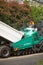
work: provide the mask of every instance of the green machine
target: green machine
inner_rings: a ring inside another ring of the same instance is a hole
[[[21,55],[34,53],[42,51],[43,53],[43,36],[40,35],[37,29],[38,28],[31,28],[27,27],[29,28],[25,28],[21,31],[24,32],[24,37],[23,35],[22,39],[17,42],[12,43],[7,41],[7,43],[2,45],[0,45],[0,56],[3,57],[7,57],[11,55],[12,54],[17,55]],[[8,43],[10,44],[7,44]]]
[[[24,32],[24,37],[19,41],[15,43],[12,43],[12,48],[13,46],[14,51],[16,54],[17,55],[23,54],[34,53],[38,52],[43,51],[43,38],[39,33],[37,29],[38,28],[26,28],[22,31]]]

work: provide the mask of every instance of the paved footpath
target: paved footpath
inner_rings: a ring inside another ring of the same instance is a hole
[[[0,58],[0,65],[37,65],[37,62],[41,60],[43,60],[43,53],[37,53],[39,54],[34,54],[22,56],[14,57],[4,58]]]

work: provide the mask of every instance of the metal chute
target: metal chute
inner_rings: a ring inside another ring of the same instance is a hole
[[[23,38],[24,33],[13,28],[6,24],[1,21],[0,22],[0,36],[6,39],[7,39],[12,42],[16,42],[20,40],[21,40],[22,36]]]

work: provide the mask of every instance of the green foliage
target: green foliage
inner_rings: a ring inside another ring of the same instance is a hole
[[[38,7],[37,4],[34,6],[34,2],[31,6],[31,13],[35,21],[39,21],[43,16],[43,7],[41,7],[41,3]],[[24,0],[24,1],[27,5],[30,1],[31,0]]]
[[[35,6],[31,7],[32,9],[31,13],[35,21],[38,21],[42,18],[43,14],[43,7],[39,6],[40,7],[33,7]]]
[[[40,61],[35,65],[43,65],[43,60],[42,60]]]
[[[24,3],[29,4],[30,0],[24,0]]]
[[[43,15],[43,7],[39,6],[38,7],[32,6],[31,9],[31,13],[35,22],[36,22],[37,26],[38,27],[39,27],[41,22],[39,21],[42,19]]]
[[[25,25],[23,24],[25,24],[30,21],[31,17],[32,19],[31,13],[31,9],[29,5],[25,4],[19,4],[16,2],[8,2],[10,3],[2,1],[0,3],[0,20],[10,25],[15,28],[19,29]]]
[[[29,23],[29,21],[33,18],[36,23],[38,23],[38,27],[39,25],[38,21],[42,18],[43,12],[43,7],[39,6],[40,7],[31,6],[31,7],[27,4],[27,0],[25,0],[26,4],[19,4],[16,2],[8,2],[10,3],[3,1],[5,0],[0,0],[0,20],[4,22],[17,29],[19,29],[26,26],[27,23]]]

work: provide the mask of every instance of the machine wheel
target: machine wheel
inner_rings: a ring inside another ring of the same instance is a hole
[[[22,50],[22,53],[20,54],[25,55],[25,50]]]
[[[28,50],[26,48],[24,51],[24,55],[27,55],[28,54]]]
[[[36,49],[36,52],[39,53],[41,49],[41,45],[38,45]]]
[[[31,53],[31,49],[26,49],[25,52],[26,56],[27,55]]]
[[[41,42],[40,51],[43,52],[43,41]]]
[[[30,54],[30,50],[29,49],[25,49],[23,50],[22,51],[22,55],[26,55]]]
[[[0,56],[5,58],[10,56],[10,48],[7,46],[1,46],[0,49]]]
[[[32,49],[33,53],[36,53],[36,48],[37,50],[36,45],[33,45]]]
[[[21,51],[17,51],[15,54],[15,55],[20,56],[21,55]]]
[[[43,51],[43,47],[42,42],[38,45],[34,45],[32,49],[34,53],[38,53],[42,51]]]
[[[43,52],[43,41],[41,41],[37,48],[38,53],[39,52]]]
[[[41,51],[43,52],[43,47],[42,45]]]

